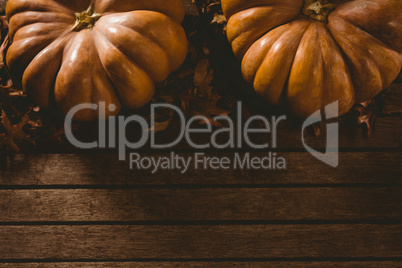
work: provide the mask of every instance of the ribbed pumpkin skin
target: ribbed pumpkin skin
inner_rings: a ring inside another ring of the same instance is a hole
[[[184,17],[184,8],[182,0],[58,0],[9,0],[6,9],[12,43],[5,59],[15,81],[21,81],[24,88],[40,106],[47,107],[54,103],[65,113],[78,104],[103,102],[116,105],[117,110],[106,115],[115,115],[123,107],[133,109],[142,107],[153,98],[155,82],[162,81],[182,64],[186,56],[188,47],[186,35],[180,24]],[[76,31],[72,30],[76,20],[76,14],[87,10],[91,3],[94,11],[101,16],[92,27]],[[98,119],[97,111],[85,110],[76,115],[75,119],[84,121]]]
[[[369,100],[391,84],[401,71],[402,59],[402,0],[354,0],[330,1],[336,8],[328,15],[327,22],[319,22],[311,19],[301,13],[305,2],[301,0],[222,0],[222,7],[228,20],[227,35],[235,54],[242,62],[242,70],[245,80],[254,86],[255,91],[271,104],[286,105],[295,115],[306,117],[328,104],[338,100],[341,115],[349,111],[353,104]]]

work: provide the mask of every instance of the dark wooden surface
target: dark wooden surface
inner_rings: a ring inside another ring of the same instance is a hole
[[[370,138],[365,136],[363,128],[351,128],[348,123],[342,121],[340,142],[341,148],[339,168],[331,168],[315,159],[302,149],[299,129],[289,125],[281,127],[278,154],[287,159],[288,167],[286,171],[218,170],[190,170],[184,175],[177,171],[162,171],[152,175],[150,171],[129,170],[128,162],[119,162],[115,152],[75,152],[68,149],[57,152],[45,151],[35,154],[22,154],[0,159],[0,267],[396,267],[402,267],[402,106],[402,85],[397,83],[383,94],[385,108],[391,115],[378,118],[375,130]],[[194,154],[188,146],[180,144],[176,152],[186,157]],[[308,144],[319,147],[326,141],[322,138],[308,137]],[[233,156],[234,151],[209,151],[206,155]],[[265,152],[255,151],[251,155],[262,156]],[[145,151],[141,154],[155,154]],[[161,151],[158,155],[167,155]]]
[[[401,267],[401,263],[392,261],[381,262],[375,261],[366,262],[362,261],[357,262],[323,261],[318,262],[306,261],[301,262],[297,261],[288,262],[282,261],[272,261],[264,262],[260,261],[226,262],[227,261],[219,262],[212,262],[208,261],[200,262],[193,262],[190,261],[186,262],[136,262],[134,265],[133,262],[85,262],[63,263],[58,262],[56,263],[22,263],[17,264],[13,263],[4,264],[0,264],[1,268],[19,267],[22,268],[67,268],[71,267],[88,268],[113,268],[128,267],[147,268],[151,267],[166,268],[174,267],[177,268],[186,268],[190,267],[201,268],[205,267],[212,268],[230,267],[239,268],[248,267],[248,268],[271,267],[286,268],[290,267],[303,268],[307,267],[316,268],[333,268],[337,267],[354,268],[390,268]]]

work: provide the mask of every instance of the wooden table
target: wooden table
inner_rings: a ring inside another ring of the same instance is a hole
[[[365,137],[363,128],[354,130],[346,123],[342,123],[340,140],[341,150],[339,168],[332,168],[311,157],[301,146],[299,130],[288,126],[281,130],[278,153],[287,159],[287,171],[209,170],[189,170],[184,176],[177,171],[165,171],[152,174],[148,171],[130,171],[127,162],[119,162],[115,153],[92,153],[77,152],[16,155],[2,158],[0,173],[0,267],[402,267],[402,84],[396,82],[384,95],[386,108],[392,115],[377,118],[375,131],[370,138]],[[307,142],[313,146],[323,145],[323,138],[308,137]],[[231,156],[235,151],[209,151],[210,155]],[[182,155],[193,155],[191,149],[184,147],[176,151]],[[251,155],[264,155],[259,151],[253,151]]]

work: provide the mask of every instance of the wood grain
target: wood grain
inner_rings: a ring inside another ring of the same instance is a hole
[[[75,190],[12,190],[0,191],[0,222],[65,222],[88,221],[92,222],[103,221],[171,221],[177,222],[184,221],[289,221],[352,220],[402,220],[402,204],[399,199],[402,194],[402,187],[392,187],[388,188],[303,188],[233,189],[227,188],[217,189],[149,189]]]
[[[351,184],[362,183],[367,184],[371,183],[380,184],[402,184],[402,152],[396,151],[394,152],[344,152],[340,154],[340,167],[332,168],[314,158],[306,152],[290,152],[278,153],[287,160],[287,170],[224,170],[197,170],[192,166],[184,175],[176,170],[166,170],[153,174],[148,170],[129,170],[129,162],[119,162],[116,154],[56,154],[34,155],[17,155],[11,158],[6,158],[0,165],[0,187],[29,185],[38,187],[53,185],[173,185],[212,185],[243,184],[249,185],[284,184]],[[234,153],[214,153],[209,155],[233,157]],[[263,157],[265,153],[253,153],[252,156]],[[183,156],[193,156],[193,153],[178,153]],[[157,154],[164,157],[169,154]]]
[[[23,268],[119,268],[123,267],[150,268],[205,268],[242,268],[246,267],[251,268],[272,267],[279,268],[287,268],[291,267],[298,268],[323,268],[321,267],[330,268],[334,267],[355,268],[393,268],[402,267],[402,262],[389,261],[357,262],[343,261],[301,262],[294,261],[292,262],[257,262],[259,261],[253,262],[209,262],[211,261],[199,262],[190,261],[176,262],[170,262],[85,262],[79,262],[65,263],[61,262],[55,263],[17,263],[0,264],[0,268],[16,268],[14,267]]]
[[[1,259],[34,259],[38,260],[49,259],[65,260],[74,259],[105,260],[158,259],[173,259],[212,258],[220,259],[225,258],[293,258],[383,258],[401,257],[402,253],[402,240],[401,225],[390,225],[364,224],[346,225],[243,225],[193,226],[92,226],[0,226],[0,245]]]
[[[287,171],[271,170],[197,170],[192,168],[184,175],[177,171],[169,170],[153,174],[149,171],[129,170],[128,162],[119,162],[115,153],[31,154],[0,158],[0,267],[62,267],[254,267],[402,267],[402,193],[402,124],[401,109],[402,98],[400,81],[385,91],[381,98],[391,116],[378,118],[372,138],[366,138],[364,127],[357,127],[348,119],[340,121],[340,166],[334,170],[304,152],[299,128],[289,121],[279,127],[278,151],[288,162]],[[52,148],[51,144],[41,144],[38,150],[44,152],[77,152],[69,146]],[[307,134],[306,143],[315,148],[325,146],[325,131],[318,139]],[[175,135],[178,126],[173,124],[166,133],[158,133],[158,141],[165,141]],[[98,130],[90,124],[79,131],[91,141]],[[191,156],[195,152],[186,144],[181,143],[175,149],[183,156]],[[254,136],[256,143],[270,142],[271,136]],[[232,152],[211,152],[207,155],[234,157]],[[167,156],[161,152],[146,153],[149,148],[144,148],[141,154]],[[196,137],[200,144],[209,140],[209,135]],[[253,156],[262,157],[266,153],[254,151]]]
[[[398,83],[392,85],[386,90],[382,93],[382,98],[384,102],[385,112],[387,112],[394,115],[402,113],[402,104],[401,106],[402,100],[402,83]]]

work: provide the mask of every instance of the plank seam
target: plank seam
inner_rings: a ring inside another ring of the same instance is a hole
[[[265,189],[288,188],[362,188],[366,189],[379,188],[391,188],[393,189],[402,187],[402,183],[351,183],[333,184],[329,183],[327,184],[177,184],[155,185],[0,185],[0,190],[112,190],[145,189],[165,190],[174,189],[250,189]]]
[[[215,258],[205,258],[183,259],[157,259],[159,258],[151,259],[107,259],[103,260],[97,259],[73,259],[69,260],[63,259],[0,259],[0,263],[69,263],[83,263],[87,262],[96,263],[120,262],[133,263],[156,262],[184,262],[182,263],[191,262],[326,262],[330,261],[337,262],[389,262],[402,261],[402,257],[377,257],[335,258],[321,258],[302,257],[298,258]]]
[[[255,225],[402,225],[402,219],[358,219],[356,220],[200,220],[188,221],[184,220],[180,221],[168,221],[170,220],[162,221],[38,221],[16,222],[0,222],[0,226],[203,226],[207,225],[212,226],[232,226]]]
[[[139,149],[134,152],[144,154],[156,154],[154,153],[163,154],[168,154],[172,152],[181,153],[203,153],[207,154],[218,153],[266,153],[267,149],[240,148],[232,149],[224,149],[220,150],[216,149],[209,149],[197,150],[192,148],[186,149],[173,149],[166,150],[160,149],[156,150],[147,148],[148,149]],[[65,149],[67,150],[44,151],[40,151],[36,152],[30,151],[24,152],[23,155],[28,155],[32,156],[39,155],[70,155],[68,154],[77,155],[100,155],[115,154],[117,160],[117,151],[111,150],[93,150]],[[363,153],[368,152],[402,152],[402,147],[372,147],[350,148],[340,147],[339,150],[340,153],[346,153],[359,152]],[[267,151],[271,152],[286,153],[309,153],[303,148],[271,148]],[[313,149],[320,151],[325,151],[326,148],[322,147],[316,147]],[[5,157],[10,156],[5,152],[0,152],[0,157]]]

